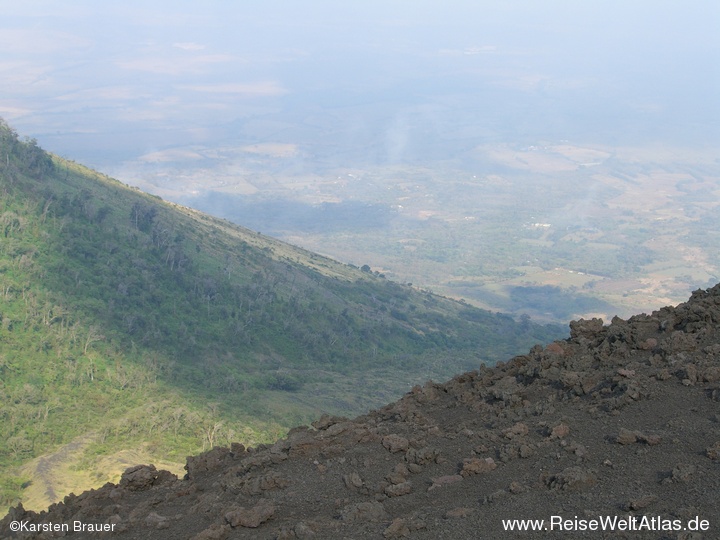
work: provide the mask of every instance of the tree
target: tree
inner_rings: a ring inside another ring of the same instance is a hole
[[[105,339],[105,336],[99,333],[99,330],[94,326],[90,326],[86,337],[83,350],[83,354],[87,354],[88,349],[91,344],[98,341]]]
[[[135,202],[132,207],[131,210],[130,218],[136,229],[140,230],[144,232],[149,232],[157,212],[157,208],[154,206],[140,202]]]
[[[215,445],[219,432],[222,427],[222,422],[217,422],[212,425],[209,425],[204,428],[203,451],[207,448],[212,449]]]

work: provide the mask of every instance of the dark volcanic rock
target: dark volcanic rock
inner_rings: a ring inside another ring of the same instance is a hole
[[[270,501],[262,498],[256,505],[248,509],[241,507],[230,511],[225,514],[225,519],[232,527],[236,527],[240,526],[250,528],[256,528],[273,516],[275,512],[275,505]]]
[[[275,445],[249,449],[238,443],[188,459],[187,476],[182,480],[148,465],[129,468],[118,484],[68,498],[40,513],[13,507],[0,524],[1,538],[53,538],[41,525],[81,523],[112,526],[113,540],[147,539],[404,538],[514,538],[503,526],[503,520],[560,518],[574,520],[650,515],[672,520],[708,519],[711,528],[701,538],[719,538],[720,476],[720,286],[694,293],[687,303],[604,325],[599,319],[571,322],[571,336],[500,364],[459,375],[444,384],[431,382],[414,388],[399,401],[355,419],[325,416],[309,427],[296,428]],[[542,538],[587,538],[624,537],[619,532],[546,530]],[[634,530],[627,538],[685,538],[692,533]],[[68,532],[71,538],[99,538],[98,532]],[[12,521],[35,526],[15,533],[9,528]]]

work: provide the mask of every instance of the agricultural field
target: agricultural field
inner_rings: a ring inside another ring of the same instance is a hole
[[[470,147],[449,160],[428,165],[383,165],[316,168],[311,175],[301,165],[307,158],[298,147],[268,144],[225,149],[188,162],[166,164],[157,176],[148,162],[137,161],[130,176],[145,189],[345,262],[368,266],[390,278],[487,308],[544,321],[565,322],[574,318],[625,316],[682,301],[691,290],[711,285],[720,280],[720,260],[713,246],[718,246],[717,209],[720,204],[720,167],[715,149],[659,146],[629,147],[578,144],[562,141],[530,145],[488,144]],[[166,172],[175,165],[177,174]]]

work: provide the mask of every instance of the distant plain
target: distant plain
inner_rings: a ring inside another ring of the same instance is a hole
[[[394,279],[467,301],[482,307],[547,321],[567,321],[574,318],[624,316],[680,302],[693,289],[712,285],[720,276],[716,214],[720,203],[720,169],[712,149],[658,146],[639,148],[555,141],[530,145],[488,144],[468,148],[454,160],[440,165],[379,165],[332,168],[317,174],[296,174],[292,171],[304,157],[297,147],[279,143],[212,151],[201,147],[167,150],[161,171],[156,170],[158,155],[146,156],[123,169],[144,189],[360,267],[364,263]],[[193,156],[188,160],[175,160],[179,154]]]

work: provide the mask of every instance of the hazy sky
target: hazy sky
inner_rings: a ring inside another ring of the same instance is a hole
[[[269,142],[292,143],[312,154],[322,155],[327,147],[339,155],[358,146],[378,144],[383,148],[376,158],[388,162],[429,158],[427,148],[436,148],[439,156],[459,140],[465,144],[566,139],[589,142],[642,144],[657,141],[679,144],[717,143],[720,137],[720,4],[716,0],[674,1],[651,0],[353,1],[191,1],[135,0],[113,3],[90,0],[2,1],[0,10],[0,114],[22,134],[37,138],[49,150],[100,167],[156,151],[191,145],[212,146]]]

